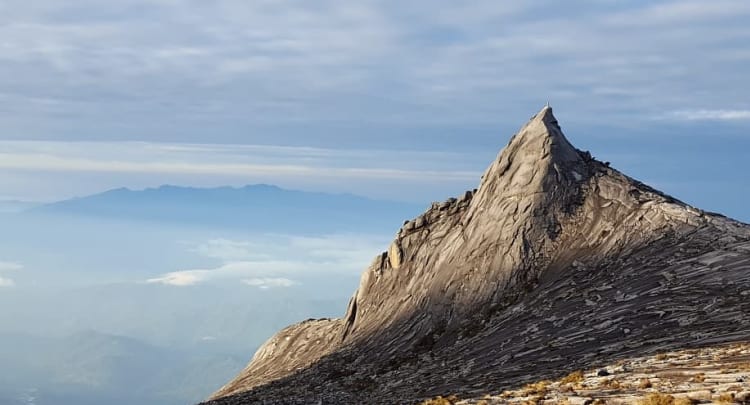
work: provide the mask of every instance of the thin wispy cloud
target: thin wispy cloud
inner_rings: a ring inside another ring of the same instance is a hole
[[[281,261],[277,259],[266,261],[243,261],[229,262],[213,268],[197,269],[189,269],[172,272],[167,273],[161,276],[152,278],[146,280],[147,283],[157,283],[176,286],[186,286],[195,285],[203,282],[215,280],[228,280],[239,279],[243,277],[261,277],[269,275],[294,273],[295,272],[301,272],[316,267],[304,263],[291,260],[289,261]]]
[[[706,109],[699,109],[697,110],[687,110],[675,111],[667,115],[667,118],[682,119],[692,121],[743,121],[750,120],[750,110],[714,109],[716,110]]]
[[[263,243],[247,241],[238,241],[227,239],[212,239],[198,245],[191,250],[200,255],[208,258],[219,259],[226,262],[249,260],[270,260],[272,257],[265,248]]]
[[[21,263],[15,262],[4,261],[0,261],[0,272],[11,271],[15,271],[23,269],[24,267]]]
[[[266,289],[278,287],[290,287],[298,283],[294,281],[286,278],[253,278],[251,279],[243,279],[242,282],[244,284],[262,289]]]
[[[7,169],[43,171],[100,172],[175,174],[192,174],[254,177],[261,176],[307,176],[358,179],[416,180],[453,179],[464,180],[476,178],[476,172],[455,172],[404,170],[381,168],[335,167],[320,167],[297,165],[278,165],[203,163],[181,162],[156,162],[110,161],[67,158],[55,156],[47,156],[16,154],[17,155],[0,154],[0,168]]]
[[[300,184],[338,184],[344,187],[355,184],[364,189],[376,182],[401,184],[408,187],[418,184],[438,185],[445,184],[471,184],[479,178],[480,172],[467,169],[474,163],[467,155],[449,152],[365,150],[278,146],[268,145],[235,145],[127,142],[62,142],[40,141],[0,141],[0,168],[9,175],[31,173],[40,181],[67,173],[83,178],[94,177],[99,182],[109,180],[107,185],[99,185],[92,181],[88,190],[81,190],[79,194],[94,193],[107,188],[115,188],[125,185],[136,188],[169,183],[181,183],[188,179],[202,179],[203,185],[214,186],[231,184],[272,183],[294,187]],[[137,179],[123,184],[121,178]]]
[[[11,279],[2,277],[0,277],[0,288],[7,287],[11,287],[15,286],[15,282]]]

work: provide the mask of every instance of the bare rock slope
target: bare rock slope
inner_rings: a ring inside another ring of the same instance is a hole
[[[434,403],[451,403],[457,405],[543,404],[570,405],[597,404],[616,405],[643,404],[688,405],[702,403],[735,404],[750,404],[750,344],[731,344],[727,345],[713,345],[709,347],[662,352],[652,356],[641,356],[620,360],[615,363],[589,370],[576,370],[555,381],[547,380],[536,381],[514,390],[486,394],[476,398],[459,399],[451,396],[430,399]]]
[[[434,205],[421,216],[405,223],[387,251],[377,256],[364,274],[343,318],[305,321],[282,330],[260,348],[249,365],[232,381],[216,392],[208,404],[292,403],[410,403],[447,392],[469,397],[495,390],[511,389],[537,379],[558,377],[576,369],[592,367],[636,355],[750,339],[750,226],[689,206],[628,177],[574,148],[567,140],[548,106],[535,115],[514,137],[484,173],[479,189]]]

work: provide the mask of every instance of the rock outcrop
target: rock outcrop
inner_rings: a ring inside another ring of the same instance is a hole
[[[514,137],[485,172],[478,189],[433,205],[422,215],[404,224],[387,251],[377,256],[364,274],[343,318],[307,321],[284,329],[262,346],[246,369],[214,395],[209,404],[291,403],[410,403],[445,392],[469,396],[491,389],[507,389],[530,382],[638,354],[750,339],[750,226],[696,209],[624,175],[570,145],[548,106],[535,115]]]

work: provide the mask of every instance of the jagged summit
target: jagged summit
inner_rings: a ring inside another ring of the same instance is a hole
[[[492,178],[491,173],[496,177],[501,177],[515,164],[515,169],[523,175],[532,172],[534,168],[552,166],[556,164],[581,165],[583,161],[580,152],[573,147],[564,135],[552,111],[552,107],[546,106],[532,118],[520,130],[517,134],[512,137],[509,143],[500,153],[496,161],[488,169],[486,175],[482,178]],[[522,176],[518,182],[525,180]],[[580,173],[575,177],[580,177]]]
[[[750,229],[743,224],[697,210],[622,174],[573,147],[565,137],[550,107],[546,106],[515,134],[484,174],[478,189],[433,205],[421,215],[403,224],[387,251],[377,255],[362,277],[343,318],[306,321],[282,330],[259,349],[245,371],[215,394],[217,404],[243,404],[264,399],[299,404],[325,397],[332,403],[406,403],[426,396],[508,386],[626,355],[632,350],[647,351],[750,337],[750,303],[734,298],[750,288]]]
[[[513,136],[508,144],[499,154],[497,158],[488,168],[482,178],[482,183],[479,188],[480,195],[489,194],[503,196],[523,193],[546,192],[554,189],[556,185],[579,182],[589,175],[585,159],[591,160],[590,154],[579,151],[573,147],[564,135],[550,107],[546,106],[538,113]]]
[[[513,149],[516,141],[520,141],[532,153],[541,153],[541,157],[548,155],[555,161],[579,161],[580,157],[577,150],[573,147],[564,135],[554,115],[551,107],[545,106],[535,115],[531,119],[511,140],[506,150]]]

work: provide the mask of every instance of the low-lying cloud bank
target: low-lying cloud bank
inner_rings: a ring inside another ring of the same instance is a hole
[[[145,283],[160,284],[181,287],[191,286],[214,281],[236,281],[247,285],[265,289],[277,287],[289,287],[300,284],[298,277],[319,274],[359,274],[366,266],[371,258],[388,243],[384,238],[364,235],[335,235],[320,237],[310,237],[266,235],[256,240],[234,240],[221,238],[209,240],[195,244],[188,243],[188,250],[207,258],[218,260],[220,264],[214,267],[177,270],[147,279]],[[279,260],[284,256],[287,260]]]

